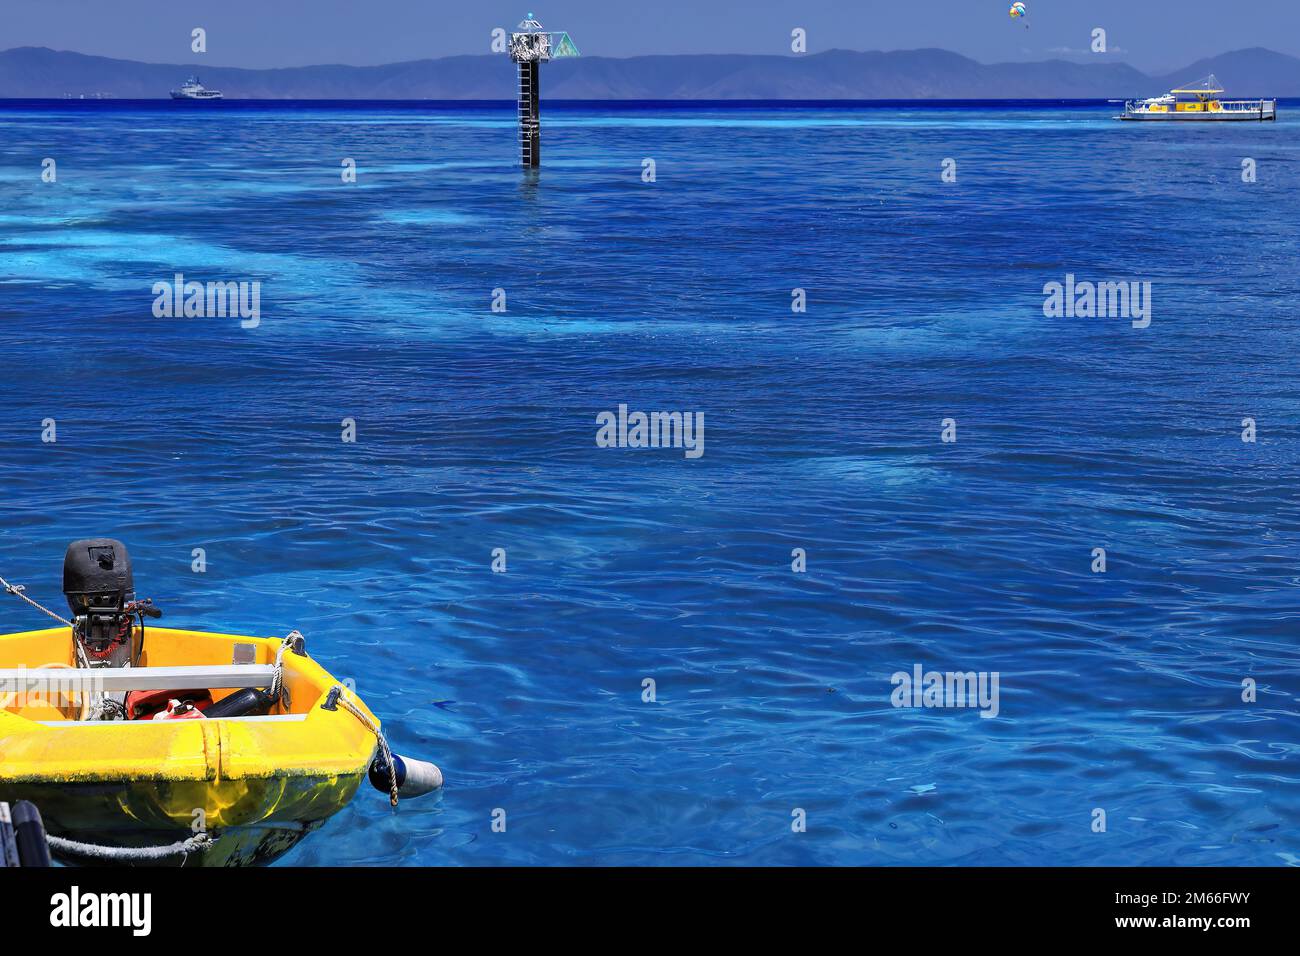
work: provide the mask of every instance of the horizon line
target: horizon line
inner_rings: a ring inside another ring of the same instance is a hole
[[[631,105],[678,107],[719,107],[757,105],[795,108],[811,106],[844,106],[914,104],[940,107],[945,106],[991,104],[1092,105],[1125,103],[1124,97],[956,97],[834,98],[733,98],[723,99],[677,98],[621,98],[554,98],[546,101],[546,106]],[[303,97],[226,97],[199,107],[175,105],[175,101],[165,97],[142,98],[79,94],[56,97],[0,97],[0,104],[18,103],[97,104],[166,104],[169,109],[220,110],[231,104],[336,104],[349,107],[364,105],[445,106],[488,106],[514,110],[518,101],[508,98],[399,98],[395,99]],[[1275,97],[1281,103],[1300,102],[1299,95]]]
[[[625,61],[662,57],[696,58],[705,57],[764,57],[791,61],[833,54],[884,55],[937,52],[956,57],[984,66],[1043,64],[1058,62],[1087,65],[1095,54],[1059,54],[1042,59],[984,61],[943,47],[857,50],[840,47],[799,54],[766,52],[733,53],[650,53],[619,56],[599,54],[582,54],[582,59],[603,59]],[[290,66],[270,66],[258,67],[211,64],[202,68],[250,72],[334,68],[365,70],[462,58],[478,59],[504,57],[506,53],[455,53],[438,56],[370,64],[356,64],[323,62]],[[198,61],[166,63],[42,46],[23,45],[0,50],[0,55],[28,50],[41,51],[150,66],[199,69]],[[1300,61],[1300,57],[1262,46],[1254,46],[1230,50],[1193,60],[1190,66],[1200,62],[1238,54],[1261,52]],[[1148,73],[1127,60],[1127,51],[1123,54],[1103,54],[1104,62],[1096,65],[1127,65],[1139,72]]]

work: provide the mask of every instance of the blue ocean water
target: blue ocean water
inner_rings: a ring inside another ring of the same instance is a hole
[[[0,315],[6,333],[0,392],[0,573],[58,605],[62,549],[71,538],[110,534],[131,546],[138,590],[164,606],[169,624],[269,635],[302,629],[314,654],[383,717],[395,749],[440,763],[446,790],[393,811],[369,790],[283,860],[289,864],[1300,864],[1297,347],[1300,128],[1288,103],[1276,124],[1115,124],[1107,104],[545,105],[541,173],[518,170],[511,105],[230,104],[204,111],[157,103],[0,103]],[[596,447],[596,415],[618,409],[703,412],[706,452]],[[153,317],[153,286],[173,277],[261,282],[261,320]],[[1000,710],[893,708],[892,673],[923,669],[999,673]],[[1151,319],[1044,317],[1044,283],[1078,279],[1151,282]],[[5,631],[41,626],[17,601],[4,609]],[[193,548],[206,549],[207,573],[191,571]],[[57,183],[40,180],[45,157],[57,161]],[[357,183],[341,182],[343,159],[356,160]]]

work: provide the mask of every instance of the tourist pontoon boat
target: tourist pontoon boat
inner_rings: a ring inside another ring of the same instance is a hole
[[[1179,121],[1268,121],[1276,120],[1276,99],[1220,100],[1217,95],[1224,92],[1215,76],[1211,75],[1184,88],[1177,88],[1160,97],[1126,101],[1123,113],[1115,118],[1122,120]]]

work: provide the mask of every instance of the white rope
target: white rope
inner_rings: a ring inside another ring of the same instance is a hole
[[[341,685],[336,685],[339,692],[338,701],[368,729],[375,735],[378,745],[388,769],[390,788],[390,804],[395,808],[399,802],[397,775],[392,753],[385,736],[379,727],[347,698],[347,690]],[[274,701],[280,702],[283,686],[283,659],[286,652],[298,642],[304,640],[303,635],[295,629],[284,638],[276,653],[272,683],[269,692]]]
[[[14,595],[43,613],[74,630],[75,626],[72,621],[66,619],[32,599],[25,594],[25,586],[17,584],[11,584],[1,576],[0,583],[6,593]],[[90,665],[80,641],[74,635],[72,641],[79,668],[89,668]],[[82,692],[82,706],[79,716],[84,721],[92,710],[92,705],[89,694]]]
[[[281,645],[277,648],[272,683],[269,689],[269,694],[276,703],[280,703],[283,690],[283,659],[286,653],[296,642],[304,640],[303,636],[298,630],[293,630],[283,639]]]
[[[379,727],[347,698],[347,690],[340,685],[336,685],[339,691],[338,702],[350,712],[366,727],[375,735],[380,749],[388,769],[390,786],[390,806],[397,807],[399,802],[398,787],[395,764],[392,753],[385,736]]]
[[[216,842],[212,836],[204,833],[170,845],[157,847],[112,847],[83,843],[53,836],[47,837],[50,847],[57,852],[86,859],[106,860],[115,862],[154,861],[164,860],[177,856],[185,856],[211,848]]]
[[[24,586],[11,584],[1,576],[0,582],[6,593],[14,595],[59,622],[71,628],[73,623],[35,601],[26,595]]]

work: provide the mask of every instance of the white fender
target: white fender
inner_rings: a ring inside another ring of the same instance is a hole
[[[421,796],[441,788],[444,782],[441,770],[434,763],[402,756],[395,753],[392,756],[397,779],[399,796],[408,798]],[[370,782],[379,792],[390,793],[390,776],[388,770],[381,757],[376,759],[370,768],[369,775]]]

